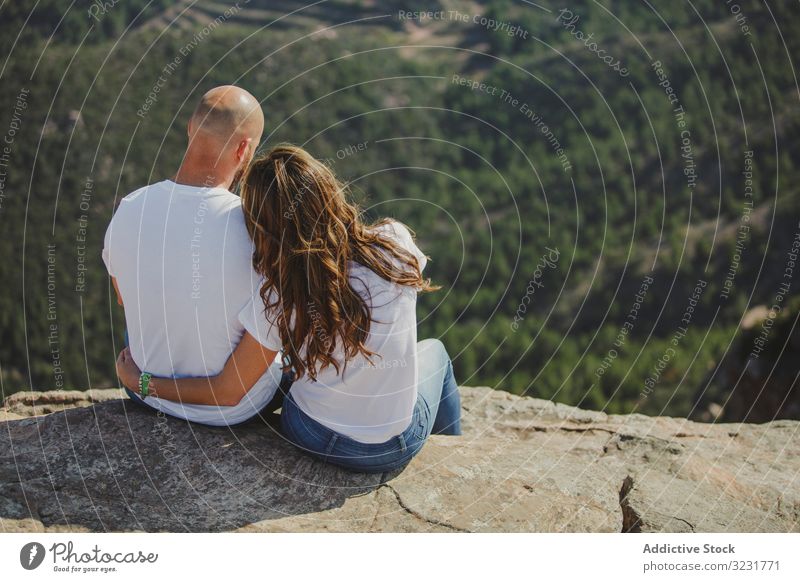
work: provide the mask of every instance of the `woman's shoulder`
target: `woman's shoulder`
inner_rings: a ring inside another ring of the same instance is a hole
[[[373,225],[373,230],[380,235],[400,240],[411,239],[410,229],[406,225],[399,221],[391,218],[387,218],[380,221]]]
[[[374,231],[384,238],[388,238],[401,245],[402,247],[412,251],[417,250],[411,231],[408,226],[394,219],[386,219],[374,225]]]
[[[392,219],[387,219],[378,223],[373,227],[380,236],[391,240],[410,253],[417,258],[420,266],[420,270],[424,269],[427,262],[427,258],[423,252],[418,248],[411,231],[406,225],[399,221]]]

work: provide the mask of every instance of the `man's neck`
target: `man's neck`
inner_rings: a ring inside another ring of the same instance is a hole
[[[190,186],[210,188],[220,188],[229,189],[232,181],[232,178],[226,174],[219,174],[213,171],[203,170],[199,170],[181,165],[173,180],[175,183]]]

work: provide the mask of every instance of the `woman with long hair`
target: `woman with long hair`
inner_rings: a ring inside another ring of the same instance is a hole
[[[460,400],[449,357],[442,343],[434,338],[417,343],[416,294],[436,289],[421,275],[428,258],[416,247],[408,228],[390,219],[365,225],[357,206],[348,201],[346,190],[327,166],[299,147],[282,144],[252,163],[242,181],[241,196],[247,227],[254,244],[253,266],[262,279],[254,285],[253,299],[238,314],[246,331],[222,372],[214,377],[173,379],[155,378],[139,370],[126,351],[121,352],[117,370],[124,385],[142,395],[189,403],[227,406],[239,404],[279,352],[286,372],[294,374],[294,382],[282,404],[281,425],[284,436],[301,449],[328,462],[363,472],[385,472],[401,467],[419,451],[430,433],[460,435]]]

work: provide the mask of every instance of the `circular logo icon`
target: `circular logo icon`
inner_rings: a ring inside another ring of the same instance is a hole
[[[45,557],[45,549],[43,545],[37,542],[30,542],[23,546],[20,552],[20,562],[23,568],[27,570],[33,570],[40,566]]]

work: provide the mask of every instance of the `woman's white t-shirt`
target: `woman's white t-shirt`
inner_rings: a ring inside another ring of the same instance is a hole
[[[351,263],[350,283],[371,307],[371,327],[365,346],[378,355],[369,360],[361,355],[349,361],[341,375],[331,366],[318,370],[315,382],[306,374],[292,385],[291,394],[300,409],[312,418],[332,430],[363,443],[382,443],[401,433],[409,426],[417,397],[418,370],[417,366],[416,289],[386,281],[361,264]],[[251,301],[240,313],[239,318],[245,329],[265,347],[276,351],[282,349],[279,332],[270,313],[265,314],[262,300],[257,292]],[[393,240],[417,257],[422,269],[427,259],[414,243],[408,230],[396,221],[379,227],[382,236]],[[341,348],[335,350],[339,362],[343,362]]]

